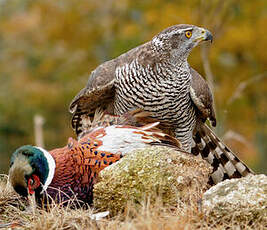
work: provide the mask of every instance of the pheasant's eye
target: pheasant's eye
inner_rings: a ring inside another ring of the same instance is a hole
[[[185,34],[186,37],[189,38],[192,36],[192,31],[186,31]]]
[[[29,151],[23,151],[22,154],[27,157],[33,156],[33,153]]]

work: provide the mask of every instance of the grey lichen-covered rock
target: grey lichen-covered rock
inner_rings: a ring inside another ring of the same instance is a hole
[[[237,179],[226,180],[214,186],[204,193],[202,205],[203,205],[203,208],[207,215],[214,217],[218,220],[222,220],[226,221],[227,219],[231,220],[235,219],[239,221],[253,222],[258,221],[267,223],[267,176],[262,174],[260,175],[251,175],[243,178]]]
[[[129,201],[136,205],[140,204],[148,196],[152,204],[159,196],[163,204],[176,205],[179,200],[186,202],[199,199],[203,191],[207,189],[207,183],[212,170],[210,165],[205,161],[197,157],[179,152],[167,147],[151,147],[146,149],[133,152],[124,157],[117,163],[101,171],[100,176],[100,181],[94,186],[94,207],[101,211],[109,210],[112,215],[123,211],[126,205]]]

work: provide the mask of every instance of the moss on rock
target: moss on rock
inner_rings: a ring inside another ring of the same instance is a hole
[[[94,207],[100,210],[109,210],[112,215],[122,212],[129,201],[138,206],[145,198],[149,197],[152,204],[159,196],[164,205],[176,205],[179,200],[186,202],[200,198],[200,194],[206,189],[209,176],[212,170],[209,164],[205,161],[197,157],[179,152],[167,147],[151,147],[149,148],[135,151],[122,158],[119,162],[101,171],[100,176],[100,181],[94,186]]]

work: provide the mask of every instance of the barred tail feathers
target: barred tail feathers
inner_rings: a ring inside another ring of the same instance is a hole
[[[237,178],[243,177],[249,174],[254,174],[254,172],[233,153],[214,133],[205,123],[196,133],[194,139],[195,145],[192,149],[192,153],[195,155],[201,155],[203,159],[206,159],[213,167],[213,172],[211,176],[211,184],[216,184],[226,179]]]

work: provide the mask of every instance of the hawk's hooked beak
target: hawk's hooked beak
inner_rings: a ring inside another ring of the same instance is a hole
[[[210,41],[212,44],[213,38],[213,37],[210,31],[206,30],[204,34],[205,34],[204,37],[204,39],[202,40],[206,41]]]
[[[205,41],[211,41],[212,44],[213,38],[213,37],[210,31],[204,29],[200,32],[200,36],[195,39],[195,41],[200,41],[198,42]]]

